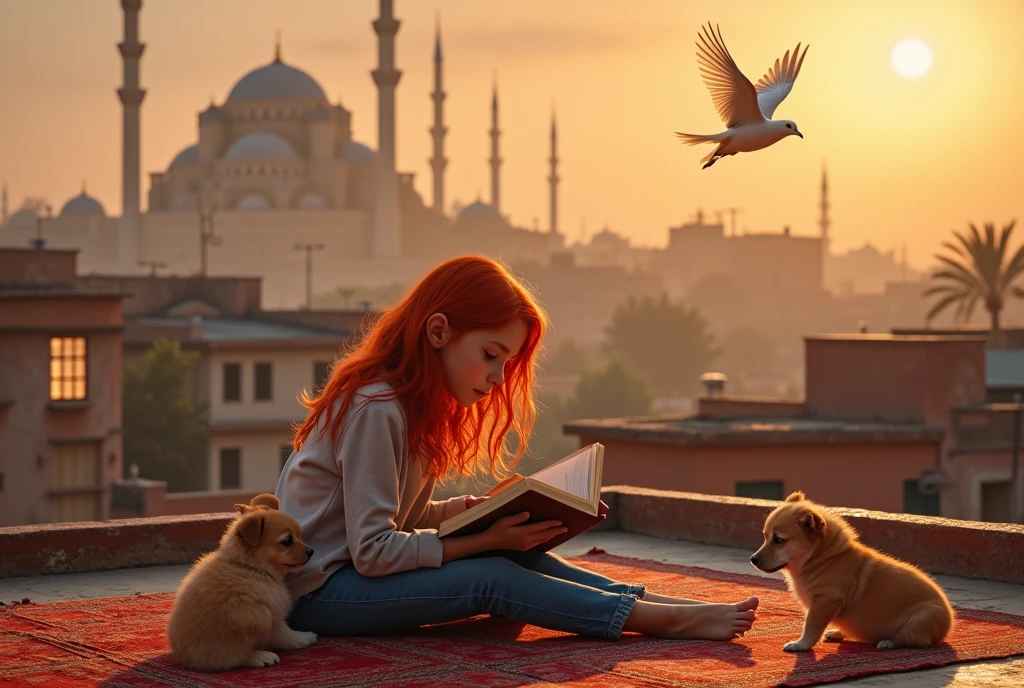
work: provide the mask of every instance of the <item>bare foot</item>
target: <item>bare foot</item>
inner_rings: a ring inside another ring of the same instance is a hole
[[[733,604],[670,605],[637,600],[622,630],[673,639],[686,639],[731,640],[750,630],[757,614],[753,611],[757,604],[755,597],[741,603]]]
[[[731,640],[749,630],[757,616],[747,601],[741,604],[749,608],[740,609],[740,605],[728,604],[710,604],[697,607],[688,607],[686,615],[674,630],[680,634],[673,637],[715,640]]]
[[[648,602],[652,602],[664,604],[687,605],[697,605],[718,604],[713,602],[674,597],[647,592],[642,599]],[[741,611],[757,609],[759,602],[758,597],[750,597],[743,601],[736,603],[737,608]]]

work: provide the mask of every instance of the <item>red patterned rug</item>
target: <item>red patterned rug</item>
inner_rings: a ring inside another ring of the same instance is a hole
[[[811,653],[791,654],[780,651],[784,642],[800,637],[803,616],[781,581],[592,553],[573,562],[620,580],[645,583],[654,592],[692,598],[731,602],[755,593],[762,598],[758,621],[750,633],[735,642],[667,641],[626,634],[619,642],[586,639],[484,616],[400,635],[359,638],[325,638],[307,650],[282,653],[282,663],[271,668],[238,670],[219,674],[199,674],[180,669],[166,652],[165,627],[174,596],[169,593],[35,605],[23,604],[0,607],[0,684],[32,686],[171,686],[195,688],[221,686],[386,686],[394,688],[553,685],[586,686],[725,686],[745,688],[826,683],[856,676],[1024,654],[1024,617],[958,608],[958,625],[948,644],[929,650],[878,650],[868,645],[820,643]]]

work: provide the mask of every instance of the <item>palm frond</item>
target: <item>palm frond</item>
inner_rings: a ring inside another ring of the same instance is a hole
[[[935,304],[925,317],[926,323],[930,323],[936,316],[945,310],[956,301],[960,300],[964,297],[959,294],[954,294],[944,298]]]

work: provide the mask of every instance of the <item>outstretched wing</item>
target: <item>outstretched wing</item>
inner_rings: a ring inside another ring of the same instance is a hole
[[[764,118],[757,99],[757,93],[752,83],[740,71],[725,45],[719,28],[716,35],[710,24],[703,28],[703,34],[698,34],[697,57],[702,77],[712,97],[713,102],[721,118],[727,127],[760,123]]]
[[[765,119],[771,119],[775,110],[790,92],[799,73],[809,45],[805,47],[801,55],[799,42],[791,57],[788,50],[780,62],[777,58],[774,65],[758,82],[756,87],[758,104]]]

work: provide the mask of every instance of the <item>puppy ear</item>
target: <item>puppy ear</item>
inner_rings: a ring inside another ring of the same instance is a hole
[[[275,510],[280,510],[280,502],[278,498],[272,494],[268,493],[263,493],[256,496],[251,500],[250,505],[253,507],[263,507]]]
[[[251,506],[246,504],[236,503],[233,508],[239,513],[244,515],[244,514],[254,510]]]
[[[802,528],[809,532],[819,534],[823,534],[826,529],[826,523],[823,517],[819,513],[809,510],[799,516],[798,521]]]
[[[255,547],[259,544],[264,527],[265,519],[254,515],[255,516],[242,516],[236,530],[237,534],[250,546]]]
[[[795,491],[788,496],[785,501],[788,502],[796,502],[805,500],[805,494],[801,491]]]

